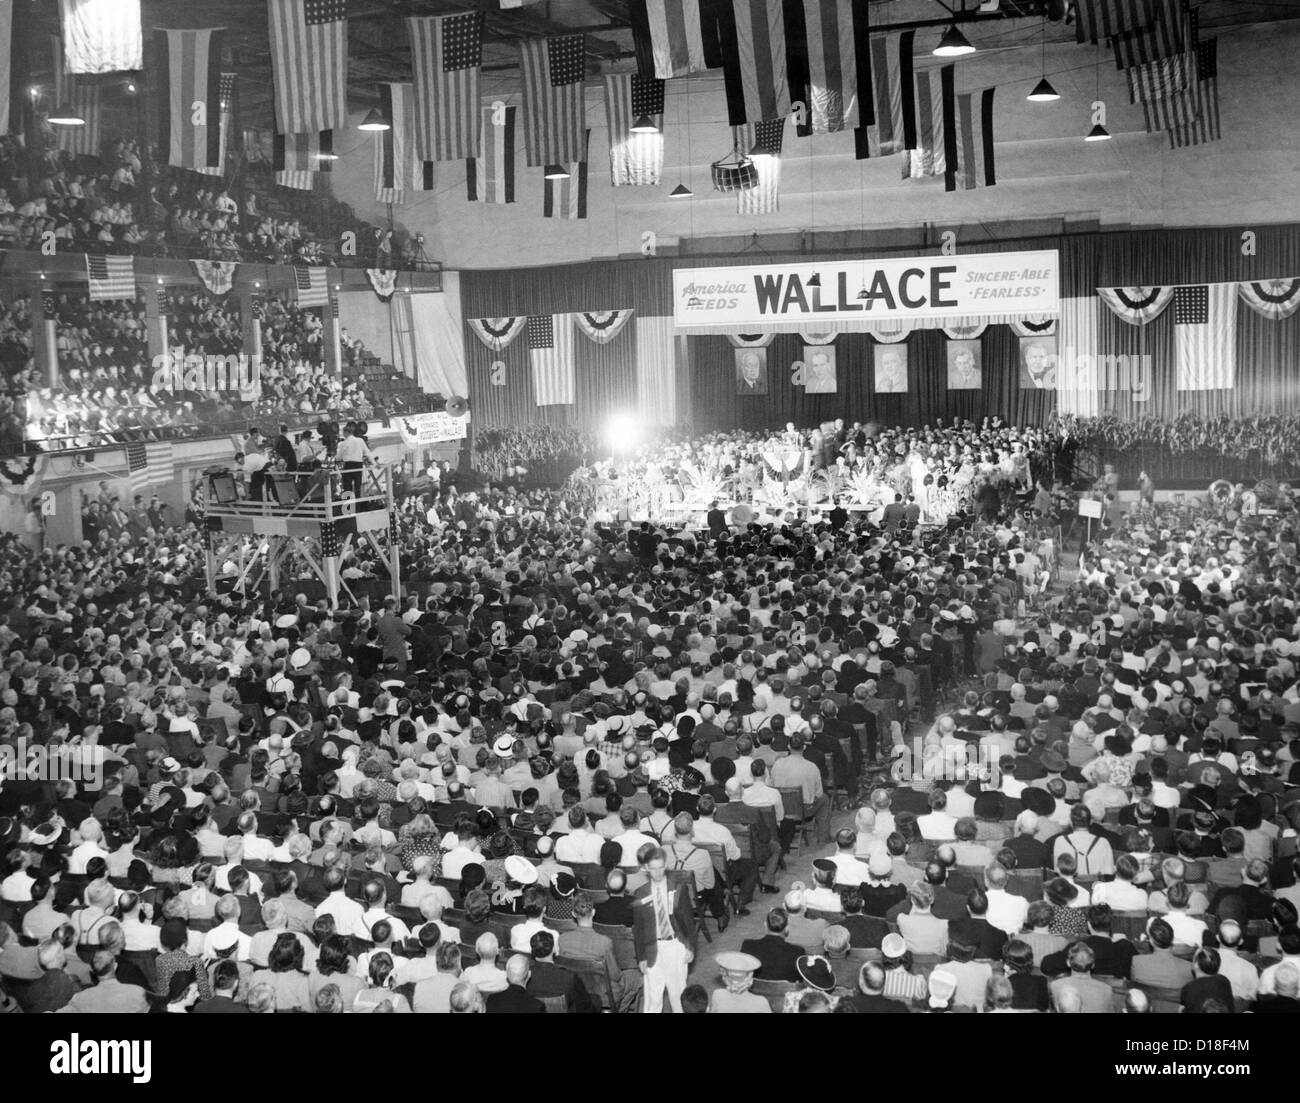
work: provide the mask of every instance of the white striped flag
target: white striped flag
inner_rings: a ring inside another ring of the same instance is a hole
[[[730,125],[737,126],[747,123],[785,117],[790,111],[790,95],[787,66],[784,12],[782,0],[732,0],[729,20],[720,32],[723,56],[724,84]]]
[[[874,124],[870,126],[860,124],[855,131],[856,159],[914,149],[917,144],[917,127],[913,57],[915,32],[910,30],[894,35],[877,35],[870,39],[871,68],[870,77]]]
[[[501,113],[499,126],[495,107],[483,107],[482,135],[482,153],[480,157],[466,159],[467,199],[471,202],[506,204],[515,202],[515,162],[516,106],[506,106]]]
[[[1180,53],[1168,58],[1132,68],[1127,73],[1130,103],[1154,104],[1175,94],[1186,91],[1193,59],[1186,53]],[[1148,133],[1160,128],[1154,124],[1154,117],[1148,112]]]
[[[1170,100],[1173,111],[1171,124],[1168,128],[1171,148],[1182,148],[1219,140],[1221,135],[1217,56],[1217,38],[1198,43],[1195,58],[1196,79],[1184,93],[1172,96]]]
[[[390,128],[376,134],[374,171],[375,197],[378,203],[402,204],[407,185],[423,187],[423,165],[413,159],[413,142],[415,122],[415,106],[412,83],[385,82],[378,85],[380,98],[379,109]]]
[[[12,30],[13,0],[0,0],[0,134],[9,133]]]
[[[951,65],[915,74],[917,143],[903,159],[902,179],[916,179],[928,176],[943,176],[946,172],[945,152],[946,148],[943,87],[943,70],[953,71]]]
[[[277,129],[282,133],[297,134],[346,126],[348,53],[347,0],[269,0],[268,16]]]
[[[945,191],[996,185],[993,115],[995,88],[986,88],[977,93],[966,92],[954,94],[954,67],[946,66],[943,71],[945,138],[947,145],[945,152]]]
[[[61,0],[63,42],[67,57],[68,72],[76,74],[95,74],[143,68],[143,38],[140,0]]]
[[[86,261],[90,300],[135,299],[136,293],[133,256],[86,254]]]
[[[125,447],[131,492],[133,496],[142,494],[151,486],[167,480],[173,472],[174,454],[172,441],[150,442],[131,441]]]
[[[219,91],[220,103],[218,157],[217,165],[199,171],[209,175],[222,176],[225,170],[229,138],[233,131],[234,121],[234,100],[237,74],[230,72],[220,73]]]
[[[327,269],[323,267],[314,267],[294,266],[294,271],[296,295],[295,300],[298,305],[306,307],[327,305],[329,300],[327,277]]]
[[[525,39],[520,42],[523,91],[525,145],[528,166],[541,166],[572,163],[580,159],[585,139],[585,36],[578,35]]]
[[[278,172],[301,172],[332,171],[333,159],[333,130],[290,135],[274,133],[272,143],[272,169]]]
[[[1145,0],[1146,18],[1129,29],[1112,36],[1111,43],[1118,68],[1126,69],[1164,59],[1183,52],[1188,48],[1188,38],[1191,13],[1187,0]]]
[[[277,185],[297,190],[310,191],[314,189],[315,178],[313,172],[302,170],[283,170],[276,172],[274,178]]]
[[[159,113],[161,142],[170,166],[198,170],[219,168],[221,163],[221,138],[220,65],[224,28],[203,28],[190,30],[161,30],[157,32],[162,47],[160,54],[164,60],[166,91],[161,100]],[[195,122],[195,112],[202,106],[202,124]]]
[[[835,132],[874,122],[874,110],[871,98],[872,80],[872,56],[867,6],[855,7],[854,0],[803,0],[809,72],[809,116],[812,133]]]
[[[526,338],[529,351],[534,397],[537,406],[574,404],[576,383],[572,318],[567,314],[529,316],[526,326]]]
[[[708,20],[714,18],[708,0],[642,0],[637,13],[632,16],[634,36],[638,28],[639,11],[644,10],[644,29],[649,41],[655,78],[666,79],[703,71],[716,66],[718,58],[710,58],[706,45],[705,28]],[[711,37],[716,38],[716,21]]]
[[[588,197],[588,165],[584,149],[584,159],[565,166],[569,174],[565,179],[544,179],[543,217],[571,220],[587,219],[588,215],[587,205]],[[590,130],[586,134],[589,142]]]
[[[1076,37],[1078,43],[1099,44],[1125,32],[1150,25],[1151,15],[1147,0],[1075,0],[1074,6]]]
[[[142,493],[148,484],[148,457],[145,442],[139,441],[129,441],[125,447],[125,455],[127,463],[130,491],[133,496]]]
[[[737,192],[737,211],[741,214],[760,214],[779,212],[779,193],[784,132],[786,120],[782,118],[733,127],[733,144],[739,155],[752,158],[758,179],[756,186]]]
[[[1204,390],[1229,389],[1235,385],[1237,284],[1233,283],[1177,287],[1173,300],[1177,390]]]
[[[663,166],[664,150],[663,124],[665,88],[663,79],[643,77],[639,74],[618,74],[605,76],[605,103],[610,145],[611,183],[615,186],[659,184]],[[648,116],[657,128],[655,133],[635,133],[631,129],[640,116]]]
[[[480,11],[439,17],[408,18],[407,23],[412,52],[416,114],[415,149],[417,157],[425,161],[454,161],[478,156],[480,140],[480,83],[484,17]]]
[[[96,155],[100,154],[101,90],[97,78],[90,76],[73,76],[66,70],[62,38],[54,34],[51,38],[52,68],[55,89],[53,108],[71,106],[84,120],[84,126],[58,126],[56,136],[59,147],[75,154]]]

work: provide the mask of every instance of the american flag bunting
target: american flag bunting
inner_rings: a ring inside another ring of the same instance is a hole
[[[268,17],[277,130],[288,135],[346,127],[347,104],[346,87],[348,56],[347,0],[268,0]]]

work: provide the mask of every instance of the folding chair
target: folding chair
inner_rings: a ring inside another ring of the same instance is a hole
[[[555,964],[568,969],[581,978],[586,988],[604,1009],[611,1012],[617,1010],[617,1004],[614,998],[612,981],[603,963],[588,959],[578,959],[561,956],[556,956]]]
[[[811,827],[812,817],[808,815],[803,800],[803,791],[799,787],[777,788],[783,802],[784,812],[784,818],[794,820],[798,829],[796,833],[802,844],[806,846],[811,844]]]
[[[568,1014],[567,997],[560,995],[558,996],[551,996],[539,997],[545,1008],[547,1014]]]

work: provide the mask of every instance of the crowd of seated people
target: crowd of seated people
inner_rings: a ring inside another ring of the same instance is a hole
[[[446,471],[398,510],[406,602],[361,600],[335,612],[296,590],[206,588],[197,529],[100,530],[91,543],[38,552],[7,536],[0,555],[0,747],[51,747],[108,778],[102,791],[69,782],[7,782],[0,791],[0,986],[24,1010],[265,1010],[497,1012],[636,1008],[640,983],[630,899],[668,854],[702,921],[716,925],[762,906],[763,929],[723,971],[703,952],[669,1005],[685,1010],[884,1011],[1293,1013],[1300,1009],[1300,700],[1295,511],[1245,517],[1206,506],[1194,520],[1149,505],[1084,551],[1082,573],[1033,594],[1021,584],[1041,532],[1020,510],[952,518],[942,529],[799,520],[710,531],[594,521],[573,492],[495,484],[470,492]],[[811,876],[793,883],[780,862],[797,837],[819,851]],[[973,435],[998,455],[1001,433],[965,424],[938,432],[943,442]]]
[[[30,319],[31,299],[26,296],[15,296],[0,304],[0,454],[10,455],[22,451],[26,425],[27,395],[37,384],[34,366]]]

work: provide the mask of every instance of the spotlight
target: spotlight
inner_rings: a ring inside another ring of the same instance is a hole
[[[376,108],[371,108],[357,129],[364,131],[379,132],[390,130],[390,125]]]
[[[968,55],[977,51],[955,24],[951,24],[944,33],[939,44],[933,51],[934,56],[953,57]]]
[[[336,154],[331,152],[329,153],[318,153],[316,156],[318,161],[337,161],[340,157]]]
[[[53,125],[66,126],[84,126],[86,121],[82,115],[74,109],[66,105],[60,105],[57,109],[51,112],[48,117],[48,121]]]
[[[137,87],[134,82],[128,81],[125,87],[126,93],[134,95],[137,91]]]
[[[1027,100],[1034,102],[1052,102],[1060,99],[1060,95],[1044,75],[1027,96]]]
[[[1084,140],[1090,142],[1094,142],[1110,140],[1112,136],[1108,132],[1105,127],[1100,124],[1095,124],[1086,136]]]
[[[562,165],[554,164],[547,164],[544,170],[544,177],[548,180],[557,180],[568,179],[570,176],[569,172]]]
[[[610,416],[606,424],[604,435],[606,443],[613,452],[625,452],[635,448],[640,441],[641,433],[641,425],[636,417],[626,412],[619,412]]]
[[[691,197],[694,193],[683,183],[679,183],[670,193],[670,198],[680,198]]]
[[[658,128],[649,115],[641,114],[635,121],[630,129],[632,133],[649,134],[659,133]]]

